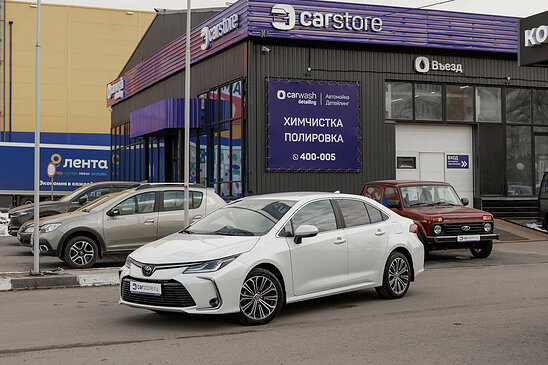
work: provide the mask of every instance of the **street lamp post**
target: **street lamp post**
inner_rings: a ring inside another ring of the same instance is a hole
[[[39,191],[40,187],[39,183],[40,159],[40,46],[40,32],[41,10],[41,0],[37,0],[37,23],[36,46],[35,84],[35,139],[34,162],[34,240],[33,244],[34,250],[34,264],[33,275],[39,275],[39,256],[40,252],[39,243],[39,235],[40,231],[39,224]]]
[[[185,104],[184,111],[185,109],[184,132],[184,207],[184,225],[185,227],[189,225],[189,178],[190,173],[189,168],[190,122],[190,42],[191,20],[191,0],[187,0],[187,12],[186,35],[186,46],[185,69]]]

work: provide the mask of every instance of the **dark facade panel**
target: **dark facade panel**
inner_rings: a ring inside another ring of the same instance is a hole
[[[384,84],[386,80],[473,84],[480,85],[548,87],[548,70],[517,68],[515,56],[469,53],[426,50],[411,48],[400,49],[396,48],[377,50],[372,47],[358,46],[343,48],[317,43],[312,47],[295,42],[291,45],[257,40],[249,50],[247,143],[248,157],[248,189],[257,194],[282,191],[294,191],[311,190],[359,193],[366,181],[395,178],[395,124],[386,123],[384,115],[385,107]],[[361,169],[359,173],[351,172],[324,173],[318,172],[270,172],[266,170],[267,105],[266,82],[267,78],[281,78],[311,80],[360,82]],[[442,63],[463,64],[463,74],[447,71],[432,71],[422,75],[413,70],[414,59],[418,56],[425,56]],[[498,154],[495,164],[504,166],[504,154]],[[262,46],[267,46],[271,51],[262,50]]]
[[[119,75],[122,75],[173,40],[180,36],[186,32],[186,22],[187,16],[186,11],[162,10],[158,10],[156,16],[134,52]],[[191,16],[191,27],[193,28],[215,15],[223,9],[212,9],[207,11],[193,10]]]
[[[212,87],[241,77],[245,75],[245,59],[247,44],[243,42],[223,52],[222,56],[212,57],[192,66],[191,71],[191,96],[194,97]],[[113,127],[129,121],[131,112],[165,99],[172,98],[180,98],[184,97],[185,72],[183,71],[172,76],[135,95],[130,98],[112,106],[112,125]]]

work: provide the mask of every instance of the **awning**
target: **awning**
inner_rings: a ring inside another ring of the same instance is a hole
[[[135,111],[130,114],[130,138],[138,137],[155,132],[166,129],[184,128],[184,98],[172,98],[165,99]],[[200,128],[201,124],[201,116],[200,99],[194,98],[190,98],[190,128]]]

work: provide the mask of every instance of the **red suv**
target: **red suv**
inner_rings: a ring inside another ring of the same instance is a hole
[[[492,239],[498,239],[499,235],[494,233],[494,223],[492,215],[484,211],[466,207],[469,202],[467,198],[460,199],[453,187],[449,184],[444,182],[387,180],[367,183],[362,190],[362,195],[366,196],[386,205],[400,215],[413,219],[419,228],[418,235],[424,245],[426,254],[433,250],[464,248],[468,248],[474,257],[485,258],[489,256],[492,250]]]

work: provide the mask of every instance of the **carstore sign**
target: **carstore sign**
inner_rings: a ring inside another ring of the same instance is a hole
[[[457,73],[463,73],[463,68],[462,64],[442,62],[435,60],[431,60],[427,57],[422,56],[415,58],[414,63],[414,71],[421,73],[426,73],[430,71],[451,71]]]
[[[206,26],[201,29],[201,36],[205,42],[201,46],[201,50],[207,50],[210,46],[212,42],[235,30],[239,26],[238,22],[239,18],[238,14],[233,14],[232,16],[226,17],[218,23],[210,27]]]
[[[336,30],[370,31],[379,33],[382,29],[382,19],[378,17],[351,15],[347,12],[342,13],[318,12],[314,12],[306,10],[299,13],[296,12],[293,6],[285,4],[277,4],[272,7],[271,12],[273,16],[272,26],[276,29],[286,31],[294,29],[297,20],[299,20],[299,24],[304,27],[323,28],[332,28]]]
[[[530,17],[519,20],[518,31],[519,50],[518,51],[518,64],[521,66],[533,66],[535,65],[548,66],[548,11]]]
[[[356,171],[360,169],[359,158],[359,115],[358,100],[359,84],[300,81],[290,80],[268,80],[268,141],[267,166],[269,170],[314,171]]]

